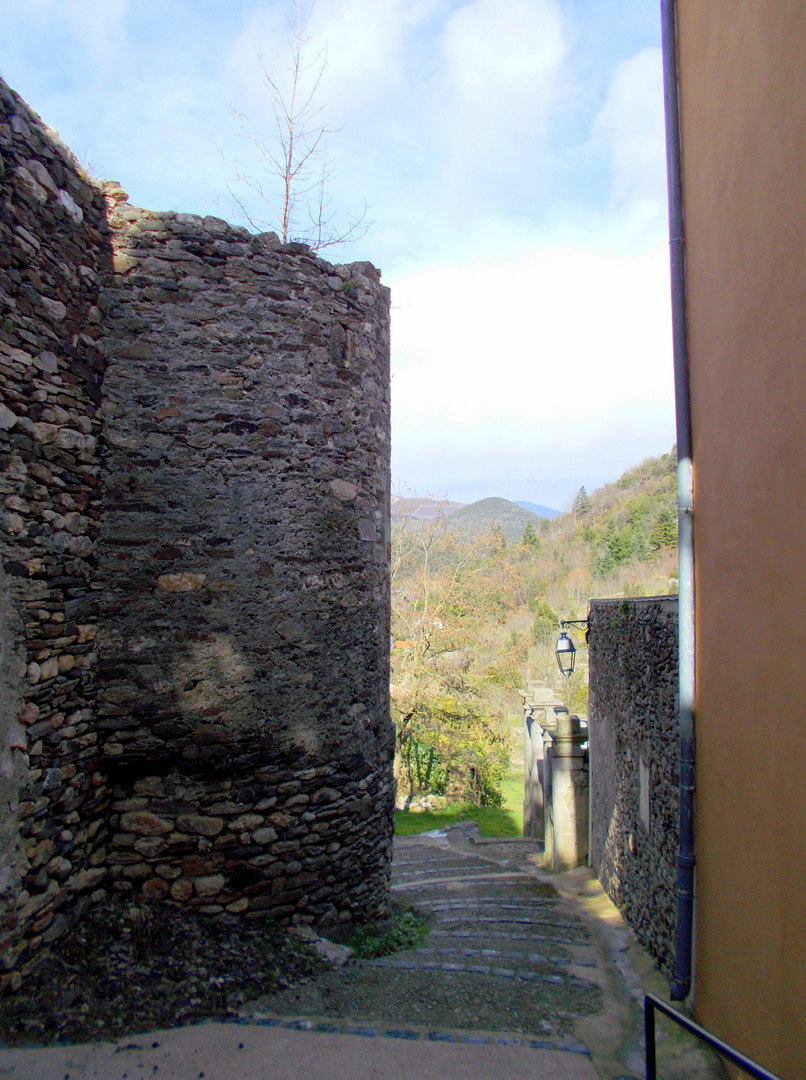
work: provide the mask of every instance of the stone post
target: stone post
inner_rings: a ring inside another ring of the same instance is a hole
[[[543,753],[543,745],[542,730],[533,706],[526,693],[523,693],[524,723],[524,792],[523,815],[523,837],[542,839],[544,830],[544,805],[541,774]]]
[[[568,713],[567,709],[555,707],[556,725],[551,748],[551,811],[553,839],[551,854],[546,847],[546,865],[556,873],[584,864],[588,854],[588,757],[582,747],[588,736],[582,731],[579,717]]]
[[[551,780],[550,753],[552,735],[556,727],[555,708],[564,708],[549,687],[538,681],[529,681],[526,690],[521,692],[524,710],[524,815],[523,836],[543,841],[545,851],[552,848],[551,826],[550,786]]]
[[[542,772],[544,764],[543,741],[543,734],[538,718],[533,713],[530,722],[533,733],[531,741],[531,831],[529,835],[535,839],[543,839],[545,830],[545,802],[542,778]]]
[[[528,837],[532,835],[531,801],[532,765],[531,711],[524,695],[523,708],[524,761],[524,786],[523,809],[523,836]]]
[[[554,832],[554,810],[552,797],[553,779],[553,757],[552,746],[554,733],[557,727],[556,710],[558,706],[554,704],[543,709],[541,767],[540,771],[541,779],[541,787],[544,809],[544,828],[543,832],[544,848],[544,865],[548,867],[553,865],[555,843]]]

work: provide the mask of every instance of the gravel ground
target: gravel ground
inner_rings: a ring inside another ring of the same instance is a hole
[[[400,950],[374,959],[354,959],[336,971],[305,944],[269,922],[227,923],[162,906],[133,906],[130,901],[109,899],[87,913],[76,927],[40,955],[18,994],[5,998],[0,1016],[0,1042],[6,1046],[116,1039],[142,1032],[212,1019],[224,1020],[257,1015],[379,1021],[422,1028],[523,1032],[554,1041],[572,1040],[575,1017],[599,1010],[599,990],[569,975],[567,968],[587,946],[587,932],[559,901],[551,885],[498,876],[499,868],[477,858],[457,857],[417,845],[398,852],[395,862],[396,900],[420,913],[425,923],[409,942],[399,931],[389,947]],[[486,880],[466,882],[451,879],[481,872]]]
[[[262,997],[251,1004],[247,1014],[349,1021],[409,1028],[416,1034],[424,1030],[440,1032],[466,1031],[523,1034],[554,1043],[575,1046],[574,1021],[577,1016],[598,1005],[598,993],[588,988],[577,992],[572,999],[568,994],[546,993],[543,987],[537,992],[514,979],[487,979],[438,971],[428,973],[427,979],[417,971],[379,968],[357,961],[338,973],[329,972],[310,984]]]
[[[379,959],[350,961],[339,971],[328,972],[302,986],[275,989],[248,1003],[243,1015],[389,1024],[438,1031],[478,1031],[523,1034],[558,1045],[578,1045],[573,1035],[576,1019],[598,1013],[602,1005],[601,992],[586,976],[594,964],[589,935],[582,921],[561,901],[552,885],[472,854],[429,847],[413,839],[396,845],[393,873],[394,899],[411,906],[428,920],[430,932],[418,946]]]
[[[93,908],[68,934],[39,955],[20,992],[4,999],[0,1011],[0,1043],[5,1046],[88,1042],[213,1019],[233,1019],[248,999],[310,979],[330,968],[312,950],[268,921],[228,924],[163,906],[132,906],[130,901],[108,900]]]

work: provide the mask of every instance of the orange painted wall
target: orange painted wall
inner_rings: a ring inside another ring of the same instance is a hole
[[[697,926],[695,1011],[703,1024],[788,1080],[806,1076],[806,3],[802,0],[678,0],[680,79],[695,478],[695,540],[697,604]]]

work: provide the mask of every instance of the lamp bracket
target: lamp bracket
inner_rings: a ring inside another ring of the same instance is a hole
[[[579,627],[585,627],[585,637],[586,645],[588,642],[590,629],[589,628],[589,619],[582,619],[580,620],[561,620],[560,625],[561,631],[570,626]]]

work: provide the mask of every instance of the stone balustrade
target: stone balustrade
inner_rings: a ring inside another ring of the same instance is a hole
[[[550,688],[533,681],[521,694],[524,704],[525,768],[524,824],[522,834],[544,841],[544,867],[556,873],[586,863],[588,856],[588,780],[587,729],[576,715],[572,715]]]

